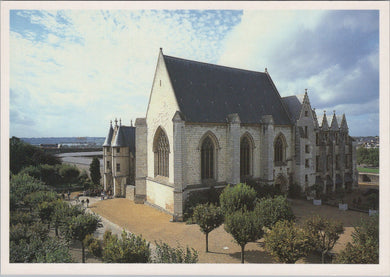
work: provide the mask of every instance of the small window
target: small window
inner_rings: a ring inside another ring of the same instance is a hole
[[[319,146],[320,145],[319,134],[320,133],[316,133],[316,145]]]
[[[305,151],[306,153],[310,153],[310,149],[309,145],[305,145]]]
[[[308,180],[308,175],[305,175],[305,181],[307,184]]]
[[[336,155],[336,168],[338,171],[339,167],[339,155]]]
[[[305,159],[305,168],[309,168],[309,159]]]
[[[110,169],[110,161],[107,161],[106,164],[107,171],[108,170]]]
[[[120,147],[116,148],[116,153],[120,153],[120,148],[118,148]]]
[[[317,155],[316,158],[316,172],[320,172],[320,163],[319,165],[320,160],[320,156]]]
[[[116,166],[116,171],[119,172],[120,172],[120,163],[117,163]]]
[[[308,128],[309,127],[305,126],[305,130],[304,134],[305,138],[308,138]]]
[[[335,133],[335,142],[337,146],[339,143],[338,133]]]
[[[308,111],[306,109],[305,113],[305,117],[308,117]]]

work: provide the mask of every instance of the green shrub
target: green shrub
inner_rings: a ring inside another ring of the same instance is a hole
[[[88,248],[89,250],[95,257],[102,258],[103,252],[102,242],[100,240],[96,239],[95,239],[89,244]]]
[[[302,190],[301,186],[295,183],[294,183],[289,186],[288,195],[289,197],[294,199],[301,198],[302,196]]]
[[[285,263],[294,263],[303,257],[307,256],[310,246],[309,241],[307,237],[303,231],[291,221],[282,220],[277,222],[276,223],[270,232],[265,234],[265,244],[266,248],[270,253],[274,257],[280,262]]]
[[[222,210],[225,214],[232,213],[239,210],[253,210],[255,206],[256,202],[256,193],[254,189],[245,184],[240,183],[232,187],[229,185],[224,189],[220,196],[220,202]]]
[[[280,220],[285,220],[290,221],[295,219],[291,206],[287,200],[285,196],[277,196],[274,198],[263,198],[257,203],[255,208],[255,212],[259,219],[261,220],[262,226],[266,227],[271,228]]]
[[[109,232],[104,233],[103,250],[102,258],[104,262],[109,263],[148,263],[150,260],[150,247],[148,242],[141,237],[143,236],[137,236],[133,234],[127,234],[124,229],[119,239],[117,235],[113,235]]]
[[[162,242],[158,243],[159,242],[155,242],[156,246],[156,256],[154,260],[152,261],[155,263],[197,263],[198,259],[198,253],[195,249],[191,248],[191,249],[187,246],[185,250],[181,247],[179,246],[176,248],[171,247],[167,244]]]
[[[194,223],[192,217],[194,209],[198,204],[202,204],[211,203],[215,205],[219,205],[219,197],[223,189],[224,188],[220,188],[216,189],[213,185],[208,189],[198,191],[194,191],[190,192],[185,202],[184,209],[184,220],[188,223]]]
[[[217,207],[212,204],[200,204],[196,206],[194,211],[193,218],[196,224],[198,224],[201,230],[206,236],[206,252],[208,252],[208,234],[213,230],[217,228],[222,224],[224,220],[224,216],[222,211],[220,207]]]
[[[88,234],[85,238],[83,242],[85,247],[89,247],[89,246],[95,239],[95,238],[92,234]]]
[[[29,225],[33,223],[35,217],[34,216],[32,213],[19,211],[15,211],[10,213],[10,223],[11,225],[15,225],[19,223]]]

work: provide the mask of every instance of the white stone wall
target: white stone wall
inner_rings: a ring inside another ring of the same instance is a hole
[[[216,149],[216,158],[218,162],[216,168],[214,168],[218,182],[226,181],[227,177],[226,168],[226,161],[231,158],[227,156],[227,125],[205,124],[186,124],[185,126],[186,140],[185,138],[186,155],[185,164],[183,168],[186,171],[184,183],[190,185],[201,183],[201,146],[200,142],[204,135],[209,131],[214,134],[218,141],[220,149]]]
[[[174,211],[174,194],[173,192],[174,188],[169,186],[163,185],[152,180],[148,178],[146,181],[146,201],[150,203],[154,204],[162,208],[171,213],[175,212]]]
[[[252,151],[252,177],[255,178],[259,178],[262,176],[260,175],[261,169],[261,162],[260,164],[261,158],[261,147],[262,143],[261,138],[261,127],[259,126],[241,126],[240,133],[240,140],[247,132],[252,137],[254,145]]]
[[[153,146],[154,136],[158,127],[162,127],[166,134],[169,141],[170,150],[169,159],[169,182],[173,184],[174,180],[173,163],[174,158],[173,153],[173,126],[172,119],[175,113],[179,109],[164,61],[162,56],[160,54],[157,65],[147,112],[146,122],[147,124],[147,176],[150,178],[154,178],[154,157]]]
[[[272,148],[275,140],[279,134],[283,134],[285,138],[287,145],[285,149],[286,153],[285,154],[286,165],[284,166],[274,166],[274,172],[273,176],[274,181],[279,175],[283,175],[288,181],[288,173],[292,171],[293,170],[294,154],[294,143],[293,136],[292,127],[288,126],[281,126],[275,125],[274,128],[274,136],[272,144]],[[272,156],[271,159],[274,160],[274,156]]]

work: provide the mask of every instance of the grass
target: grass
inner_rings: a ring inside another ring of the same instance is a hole
[[[374,173],[379,174],[379,168],[367,168],[357,167],[357,169],[359,172],[370,173]]]

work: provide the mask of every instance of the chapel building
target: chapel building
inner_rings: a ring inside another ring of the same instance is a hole
[[[216,187],[239,183],[250,178],[259,182],[277,186],[285,193],[292,183],[300,185],[303,191],[314,184],[322,184],[325,192],[334,191],[338,188],[352,189],[357,187],[356,152],[356,144],[350,136],[345,115],[317,115],[310,103],[308,94],[281,97],[268,72],[257,72],[182,59],[165,55],[160,51],[145,118],[136,118],[135,127],[119,125],[111,126],[106,140],[103,146],[104,174],[104,188],[112,190],[117,197],[128,197],[138,203],[146,203],[172,214],[174,220],[182,220],[185,200],[191,191],[206,189],[212,185]]]

